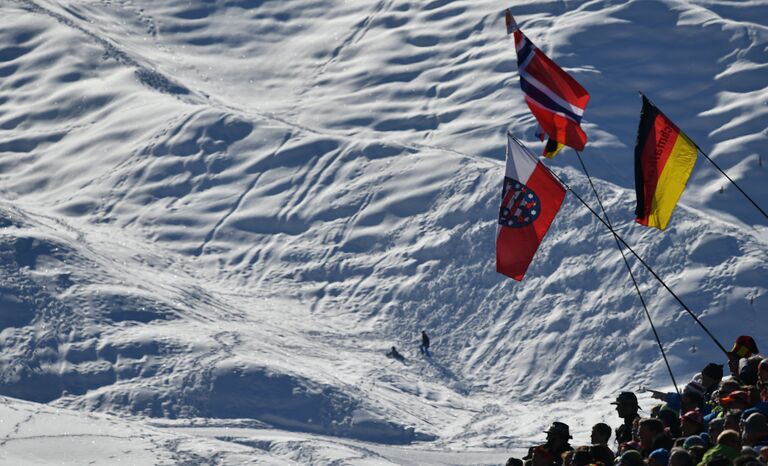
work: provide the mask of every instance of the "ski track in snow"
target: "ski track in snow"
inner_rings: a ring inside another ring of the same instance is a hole
[[[538,151],[533,121],[520,93],[512,40],[505,36],[499,3],[436,0],[427,2],[306,0],[299,6],[271,0],[185,1],[104,1],[16,0],[0,7],[8,27],[0,31],[0,340],[0,461],[33,464],[111,464],[120,456],[136,464],[496,464],[544,439],[541,433],[554,419],[569,422],[577,444],[585,443],[594,422],[616,423],[609,402],[619,390],[669,387],[663,364],[612,237],[569,195],[522,284],[507,280],[492,270],[505,132],[509,128]],[[727,347],[742,332],[766,335],[765,305],[768,294],[768,223],[704,160],[699,162],[666,233],[633,225],[632,152],[640,104],[635,91],[643,90],[764,208],[768,114],[768,8],[763,1],[663,0],[552,2],[528,0],[512,7],[526,35],[579,80],[592,95],[583,123],[590,139],[584,158],[617,231],[643,256]],[[676,303],[633,258],[629,258],[680,383],[721,354]],[[567,151],[547,163],[591,205],[597,206],[573,153]],[[433,358],[424,360],[416,349],[422,328],[433,337]],[[394,344],[406,355],[405,365],[382,356]]]

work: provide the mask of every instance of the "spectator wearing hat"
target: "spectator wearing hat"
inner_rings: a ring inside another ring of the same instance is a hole
[[[695,446],[699,446],[705,448],[709,447],[702,437],[699,435],[692,435],[684,439],[683,446],[684,449],[689,450]]]
[[[693,435],[697,435],[704,432],[706,426],[702,414],[697,410],[692,410],[687,412],[682,416],[680,418],[681,431],[683,437],[689,437]]]
[[[712,394],[714,406],[709,414],[705,415],[705,421],[707,424],[712,420],[718,417],[722,417],[727,408],[723,404],[722,399],[730,395],[730,393],[743,389],[735,377],[727,376],[720,382],[720,387]]]
[[[595,461],[600,462],[605,466],[609,466],[613,464],[615,457],[614,453],[607,445],[610,439],[612,432],[611,427],[604,423],[598,423],[593,426],[591,434],[591,444],[590,451]]]
[[[648,460],[648,466],[668,466],[670,454],[668,450],[663,448],[660,448],[655,450],[649,455]]]
[[[668,451],[673,448],[674,440],[669,433],[665,430],[662,422],[657,419],[646,418],[639,421],[639,433],[641,449],[641,453],[644,458],[648,457],[652,451],[663,448]]]
[[[739,371],[739,361],[743,358],[747,358],[755,354],[760,353],[754,340],[751,336],[743,335],[737,338],[731,350],[727,353],[729,370],[733,376],[738,377]]]
[[[543,464],[547,460],[549,465],[561,466],[563,463],[562,458],[562,454],[573,449],[569,442],[572,437],[570,434],[568,425],[558,421],[552,423],[548,430],[544,432],[547,434],[546,443],[529,449],[528,455],[522,459],[527,460],[532,460],[533,466],[547,466]]]
[[[736,390],[721,398],[719,403],[729,411],[738,410],[742,410],[742,411],[751,407],[751,402],[749,394],[743,390]]]
[[[616,443],[621,444],[633,440],[633,433],[635,425],[639,422],[640,417],[638,413],[639,407],[636,395],[631,392],[621,392],[612,404],[616,406],[616,410],[619,417],[623,420],[623,424],[616,429]]]
[[[700,463],[698,464],[707,464],[713,457],[720,456],[724,457],[729,463],[739,456],[741,451],[741,444],[739,432],[734,430],[724,430],[717,439],[717,444],[705,453]]]

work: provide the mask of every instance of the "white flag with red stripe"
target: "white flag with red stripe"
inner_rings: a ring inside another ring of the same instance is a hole
[[[521,281],[538,248],[540,243],[559,210],[565,195],[565,188],[549,171],[538,158],[534,156],[512,136],[508,134],[507,142],[506,165],[496,244],[496,257],[497,271],[516,280]]]

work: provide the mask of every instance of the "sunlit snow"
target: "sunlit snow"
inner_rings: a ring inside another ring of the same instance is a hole
[[[0,3],[0,443],[2,464],[500,464],[544,438],[543,430],[555,419],[570,423],[575,445],[587,444],[593,423],[619,424],[610,402],[619,391],[672,386],[645,316],[610,233],[569,193],[522,284],[495,273],[494,245],[507,129],[539,153],[542,148],[519,87],[513,39],[506,37],[502,9],[509,6],[528,37],[577,79],[591,94],[583,126],[590,140],[582,154],[616,229],[727,347],[745,332],[768,348],[768,221],[702,156],[665,233],[634,224],[634,145],[642,90],[759,204],[768,209],[768,4],[761,0],[494,1],[190,0],[10,0]],[[724,362],[721,351],[639,263],[631,261],[679,384],[710,362]],[[597,210],[597,203],[572,149],[546,163]],[[417,351],[421,329],[431,335],[433,358],[425,359]],[[407,357],[405,365],[383,356],[393,344]],[[648,394],[639,393],[645,411],[653,404]]]

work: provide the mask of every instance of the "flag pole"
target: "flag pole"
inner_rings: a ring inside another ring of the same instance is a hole
[[[572,188],[565,183],[550,170],[548,169],[555,177],[563,183],[567,190],[574,194],[577,199],[583,205],[620,241],[623,246],[627,248],[630,252],[654,277],[675,299],[697,323],[720,349],[728,356],[728,352],[716,338],[689,308],[659,276],[631,247],[628,243],[589,206]]]
[[[700,147],[694,142],[694,144],[697,149],[709,162],[713,164],[718,171],[727,179],[762,213],[764,217],[768,218],[768,214],[744,191],[742,189],[738,184],[725,173]]]
[[[698,151],[734,186],[735,186],[738,191],[742,193],[750,203],[762,213],[764,217],[768,218],[768,214],[731,178],[722,170],[706,152],[702,150],[698,144],[692,140],[691,141]],[[653,101],[640,91],[638,91],[640,95],[646,98],[654,107],[659,108]]]
[[[633,284],[639,298],[656,340],[665,364],[678,396],[681,396],[680,392],[664,349],[659,336],[637,282],[633,272],[625,254],[621,246],[616,233],[613,229],[612,231],[617,248],[621,254],[622,258]],[[582,168],[587,178],[598,203],[608,225],[612,228],[612,223],[600,198],[590,175],[584,163],[579,151],[575,151],[577,155]]]
[[[542,164],[548,172],[558,180],[567,190],[571,192],[584,207],[601,223],[606,227],[623,246],[627,248],[630,252],[653,276],[670,294],[683,308],[705,332],[727,357],[728,352],[717,339],[682,300],[663,280],[650,266],[647,262],[640,257],[628,243],[601,217],[563,180],[548,167]]]

